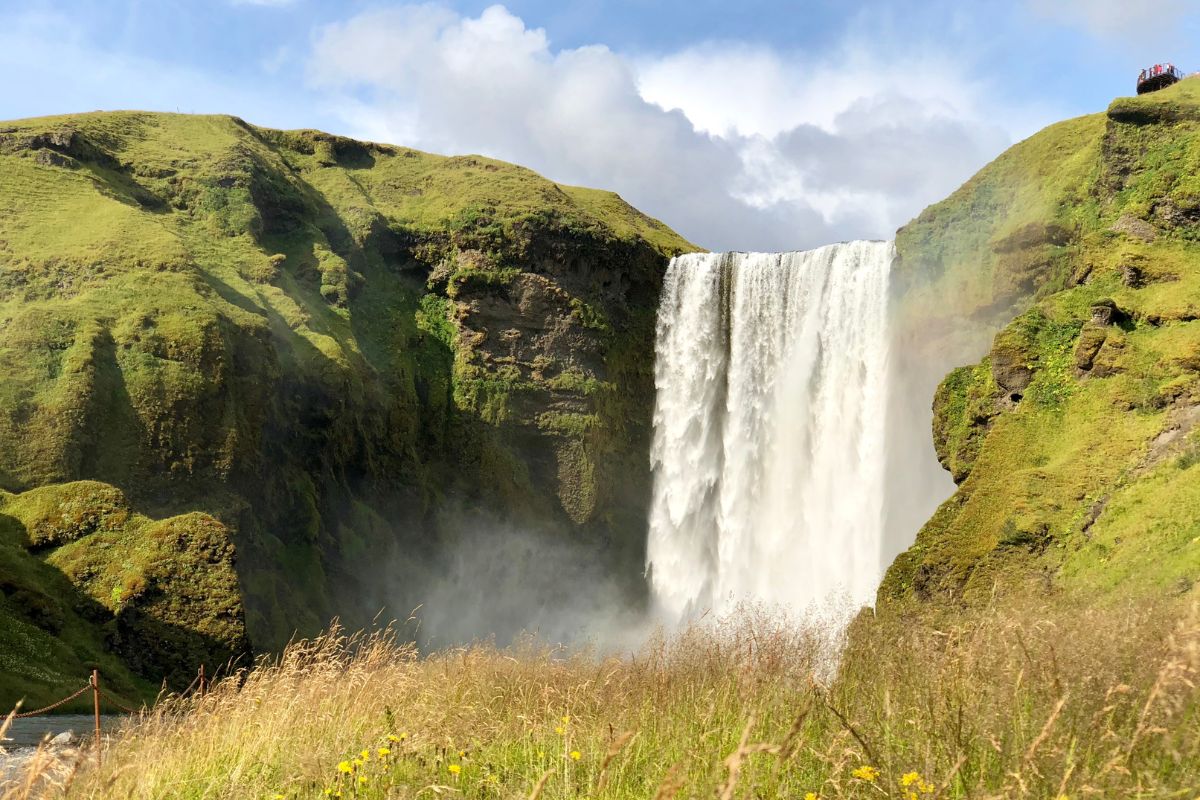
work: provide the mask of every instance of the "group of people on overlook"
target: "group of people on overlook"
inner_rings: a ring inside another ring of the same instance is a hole
[[[1176,77],[1180,77],[1177,68],[1171,63],[1165,64],[1157,64],[1149,68],[1142,70],[1139,76],[1139,82],[1147,80],[1151,78],[1166,74],[1172,75]]]

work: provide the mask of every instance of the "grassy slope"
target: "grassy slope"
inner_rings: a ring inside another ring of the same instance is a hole
[[[602,293],[586,282],[601,272],[623,275],[628,286],[653,286],[666,256],[691,247],[662,224],[637,212],[611,193],[557,185],[525,169],[479,157],[448,158],[305,131],[271,132],[229,117],[116,112],[0,123],[0,487],[13,493],[90,478],[120,488],[138,511],[157,517],[204,511],[233,529],[240,587],[215,584],[205,601],[214,615],[244,594],[250,635],[262,645],[281,641],[297,628],[315,629],[339,609],[338,587],[355,585],[364,566],[437,535],[436,511],[449,495],[485,503],[558,527],[578,526],[623,548],[617,479],[627,455],[623,436],[649,414],[645,368],[626,363],[647,344],[647,295]],[[536,272],[595,328],[604,363],[584,371],[546,360],[543,375],[515,380],[499,364],[481,360],[463,329],[469,303],[506,295],[514,278]],[[84,593],[103,595],[122,580],[111,543],[93,534],[61,548],[9,548],[5,562],[39,592],[72,573]],[[575,409],[576,428],[542,430],[537,414],[513,400],[522,390],[534,404],[556,398]],[[565,478],[549,491],[528,478],[534,445],[562,456]],[[82,625],[62,634],[78,659],[92,659],[102,633]],[[207,517],[186,517],[182,527],[203,539]],[[9,634],[29,621],[0,612]],[[132,548],[145,536],[143,520],[126,537]],[[39,650],[31,644],[17,656],[40,665]],[[555,271],[575,267],[577,286]],[[0,704],[20,687],[0,685]]]
[[[1167,91],[1115,101],[1108,113],[1058,124],[1014,147],[948,199],[926,211],[898,236],[902,277],[909,292],[902,318],[911,330],[929,333],[932,352],[955,352],[955,339],[970,338],[1028,308],[998,333],[982,363],[951,372],[935,398],[935,442],[961,486],[919,533],[916,544],[892,565],[880,594],[884,605],[898,597],[952,597],[980,603],[999,585],[1079,591],[1098,598],[1185,592],[1200,578],[1200,508],[1197,504],[1195,414],[1200,398],[1200,80],[1186,80]],[[1112,325],[1092,320],[1094,311],[1116,304]],[[957,301],[966,313],[951,318],[935,311]]]
[[[656,637],[628,657],[573,654],[529,642],[507,651],[480,644],[421,657],[384,636],[350,643],[336,634],[291,647],[283,659],[217,685],[207,698],[165,703],[144,720],[132,720],[109,745],[100,769],[86,753],[67,798],[357,797],[580,798],[615,800],[656,797],[867,798],[1154,798],[1193,797],[1200,770],[1199,630],[1194,612],[1176,627],[1183,602],[1131,604],[1116,613],[1084,604],[1002,605],[966,621],[950,612],[930,624],[863,619],[835,677],[812,680],[829,665],[818,630],[751,610],[664,639]]]

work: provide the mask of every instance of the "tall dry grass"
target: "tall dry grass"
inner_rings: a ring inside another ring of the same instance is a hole
[[[220,681],[206,698],[169,699],[109,740],[99,769],[86,753],[46,777],[41,790],[13,787],[5,800],[39,795],[91,798],[433,797],[522,798],[960,798],[1196,798],[1200,790],[1200,611],[1150,603],[1117,609],[998,607],[963,621],[857,620],[832,680],[815,680],[828,665],[827,639],[813,628],[756,609],[651,641],[632,657],[605,657],[527,642],[506,650],[480,644],[421,657],[389,631],[351,637],[336,629],[317,639],[295,643],[279,657]]]

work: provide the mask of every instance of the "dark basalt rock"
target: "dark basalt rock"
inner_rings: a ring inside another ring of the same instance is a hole
[[[1027,354],[1015,349],[1002,348],[993,350],[991,356],[991,368],[993,377],[997,384],[1015,400],[1019,400],[1020,396],[1032,381],[1034,371],[1028,360]]]
[[[1121,280],[1124,285],[1130,288],[1139,288],[1143,285],[1144,281],[1142,270],[1138,267],[1134,265],[1126,264],[1121,267]]]
[[[1105,299],[1094,304],[1090,308],[1091,324],[1099,326],[1108,326],[1114,324],[1121,316],[1120,311],[1114,301]]]

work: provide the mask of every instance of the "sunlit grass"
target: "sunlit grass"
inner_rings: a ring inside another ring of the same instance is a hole
[[[1188,797],[1200,780],[1200,614],[1160,603],[1111,609],[1017,607],[990,610],[967,622],[858,619],[832,680],[818,679],[828,671],[829,641],[819,628],[753,609],[670,636],[653,637],[635,655],[611,656],[545,646],[531,640],[505,650],[481,643],[423,656],[389,630],[352,637],[337,629],[218,682],[205,698],[170,699],[144,720],[132,722],[106,745],[103,766],[97,769],[86,751],[47,778],[51,796],[78,798],[536,797],[545,798],[929,798]],[[35,796],[15,789],[8,797]]]

